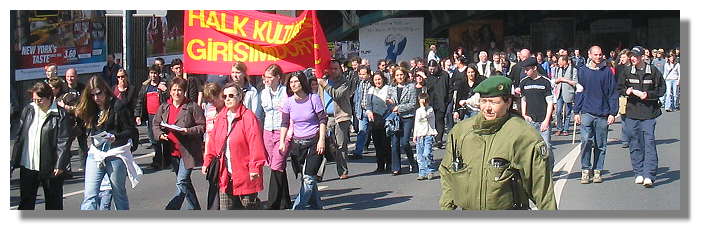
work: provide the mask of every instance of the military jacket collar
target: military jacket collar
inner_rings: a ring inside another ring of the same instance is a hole
[[[482,115],[478,117],[473,125],[473,132],[479,135],[493,134],[497,132],[511,116],[508,112],[505,116],[494,120],[486,120]]]

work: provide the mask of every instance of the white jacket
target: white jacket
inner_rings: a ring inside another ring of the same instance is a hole
[[[680,78],[680,64],[678,63],[673,64],[667,63],[664,66],[663,76],[665,80],[679,80]]]
[[[126,166],[128,177],[129,178],[133,189],[137,186],[143,173],[141,169],[134,160],[133,156],[130,150],[132,144],[131,140],[128,140],[128,143],[122,146],[113,148],[105,152],[97,149],[92,143],[87,155],[93,155],[94,160],[99,163],[103,161],[106,157],[114,156],[120,158]]]
[[[436,130],[435,123],[435,117],[434,112],[432,107],[428,106],[424,107],[421,107],[416,110],[414,125],[414,137],[434,136],[438,134]]]

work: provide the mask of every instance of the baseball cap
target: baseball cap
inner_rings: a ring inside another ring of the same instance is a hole
[[[634,56],[643,56],[645,49],[643,47],[639,46],[636,46],[631,49],[631,54],[632,52]]]

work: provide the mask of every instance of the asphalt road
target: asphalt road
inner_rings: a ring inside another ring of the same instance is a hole
[[[633,183],[634,179],[627,149],[623,149],[616,140],[620,137],[621,127],[620,122],[610,126],[609,143],[605,165],[604,183],[583,185],[579,184],[580,170],[580,162],[576,155],[579,138],[572,145],[570,137],[560,137],[552,136],[556,165],[554,172],[555,191],[559,201],[559,209],[564,210],[677,210],[681,208],[680,195],[680,163],[681,157],[680,148],[680,112],[666,113],[658,119],[656,134],[658,143],[659,163],[658,175],[653,188],[647,188]],[[329,162],[323,182],[319,183],[324,209],[329,210],[438,210],[438,201],[440,194],[440,179],[417,181],[415,173],[409,173],[408,167],[398,176],[374,173],[376,162],[373,152],[366,152],[363,159],[349,161],[350,178],[339,181],[334,164]],[[170,170],[155,171],[148,166],[151,161],[151,149],[146,148],[147,144],[142,144],[135,154],[138,163],[143,169],[142,181],[134,188],[128,187],[128,194],[131,210],[162,210],[175,191],[175,174]],[[83,195],[83,178],[80,172],[74,172],[74,178],[66,181],[64,187],[64,210],[79,210]],[[205,208],[207,191],[205,177],[196,169],[191,175],[201,206]],[[10,208],[15,210],[19,200],[19,169],[10,176]],[[289,190],[293,201],[298,193],[300,182],[294,176],[288,165]],[[266,202],[269,179],[269,170],[265,166],[264,174],[265,190],[259,193],[259,198]],[[434,150],[434,167],[438,164],[443,156],[443,150]],[[38,193],[37,210],[44,210],[41,187]],[[142,142],[146,142],[145,127],[139,127]],[[72,161],[75,169],[78,164],[78,160],[76,156]],[[401,166],[408,166],[404,158]],[[72,150],[78,150],[75,143]]]

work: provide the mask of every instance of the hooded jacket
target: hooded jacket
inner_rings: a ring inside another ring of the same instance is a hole
[[[578,88],[575,95],[575,102],[574,111],[577,115],[582,112],[605,118],[609,115],[616,116],[618,109],[618,94],[616,90],[616,82],[613,73],[606,65],[605,61],[598,64],[596,68],[593,68],[594,63],[591,59],[586,65],[578,69],[578,83],[582,89]]]

